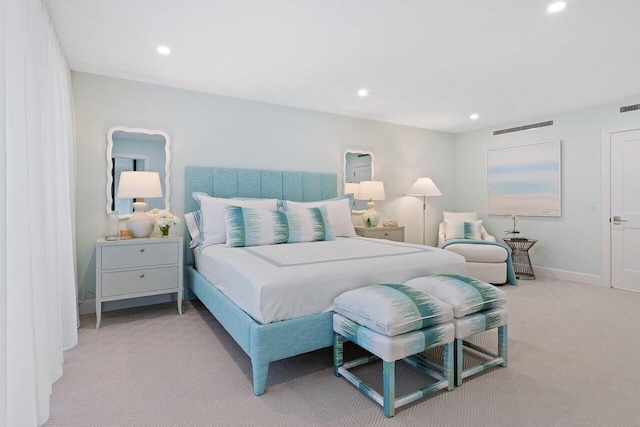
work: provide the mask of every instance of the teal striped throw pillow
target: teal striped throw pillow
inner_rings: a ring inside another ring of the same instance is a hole
[[[333,228],[329,218],[327,209],[324,205],[319,207],[298,209],[284,212],[287,218],[289,229],[289,234],[288,243],[295,243],[317,241],[324,241],[335,240]]]
[[[482,240],[481,236],[482,220],[479,220],[471,222],[456,222],[445,220],[445,240],[460,239]]]
[[[258,209],[227,205],[224,209],[225,215],[226,243],[228,247],[241,247],[317,241],[334,240],[335,238],[331,224],[328,218],[327,209],[323,206],[286,212],[271,210]]]
[[[286,216],[282,211],[258,209],[227,205],[224,207],[226,234],[226,245],[230,247],[238,247],[267,245],[283,243],[287,242],[289,238],[289,229]]]

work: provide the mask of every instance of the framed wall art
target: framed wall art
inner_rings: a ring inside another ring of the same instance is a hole
[[[561,217],[561,140],[553,140],[539,143],[487,150],[487,205],[489,214],[501,215],[512,214],[527,216],[538,216]]]

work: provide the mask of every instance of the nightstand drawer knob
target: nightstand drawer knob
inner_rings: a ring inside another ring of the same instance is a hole
[[[143,248],[139,250],[141,251],[139,252],[143,252],[146,250]]]
[[[146,276],[143,274],[142,274],[138,277],[143,278]]]
[[[385,232],[384,235],[387,236],[388,236],[388,233]]]

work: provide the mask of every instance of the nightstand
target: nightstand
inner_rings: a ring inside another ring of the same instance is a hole
[[[389,227],[374,227],[354,226],[356,234],[362,237],[369,238],[385,239],[393,241],[401,242],[405,242],[404,232],[405,226]]]
[[[183,241],[181,236],[172,235],[165,238],[135,238],[127,240],[107,241],[102,237],[96,241],[96,329],[100,327],[102,302],[171,293],[177,293],[177,305],[179,314],[182,314],[183,284]]]

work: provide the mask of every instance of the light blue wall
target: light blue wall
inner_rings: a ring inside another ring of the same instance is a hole
[[[77,181],[76,232],[79,291],[80,300],[93,298],[86,293],[95,291],[95,240],[106,232],[106,132],[112,126],[141,127],[167,131],[171,138],[171,209],[174,214],[183,214],[184,170],[186,165],[335,172],[342,183],[342,161],[344,149],[351,148],[373,151],[375,155],[375,178],[384,182],[387,200],[375,204],[382,218],[393,217],[406,227],[406,240],[417,243],[421,240],[422,204],[418,198],[404,196],[419,176],[431,176],[444,195],[429,199],[427,235],[429,243],[436,244],[437,225],[441,220],[441,211],[454,205],[454,181],[455,137],[451,134],[385,123],[201,93],[83,73],[73,72],[72,77],[76,119],[76,169]]]
[[[484,219],[487,229],[498,237],[503,237],[510,224],[509,220],[499,216],[487,216],[486,191],[486,157],[488,149],[512,146],[558,139],[562,140],[562,218],[521,217],[517,227],[523,234],[540,240],[531,250],[532,263],[536,266],[589,275],[600,276],[602,260],[601,217],[601,129],[622,124],[640,123],[640,112],[619,113],[620,106],[638,103],[640,99],[632,99],[612,104],[547,116],[456,135],[455,188],[455,209],[459,211],[477,210]],[[554,126],[534,130],[493,136],[492,131],[547,120],[554,120]],[[591,202],[595,203],[595,210],[591,210]]]

